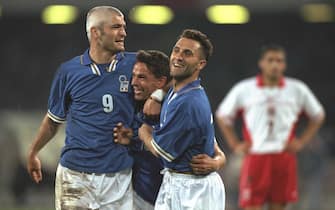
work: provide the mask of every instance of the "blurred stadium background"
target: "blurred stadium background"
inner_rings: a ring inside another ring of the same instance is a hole
[[[207,91],[214,110],[233,84],[242,79],[257,74],[257,62],[259,49],[262,44],[272,42],[284,45],[288,53],[288,66],[287,75],[299,78],[307,83],[323,104],[327,113],[327,121],[313,142],[299,155],[300,193],[300,201],[289,208],[297,210],[328,210],[335,209],[335,184],[332,179],[335,175],[335,143],[334,139],[335,101],[334,67],[335,63],[335,1],[307,0],[231,0],[227,1],[211,0],[156,0],[148,1],[140,0],[126,1],[122,0],[104,1],[66,1],[2,0],[0,4],[0,72],[0,94],[2,98],[0,106],[0,209],[53,209],[53,182],[60,149],[65,138],[62,130],[58,135],[43,151],[41,155],[44,172],[43,183],[36,185],[31,182],[25,169],[25,158],[29,145],[34,137],[46,109],[49,89],[54,73],[60,63],[83,52],[88,46],[85,31],[85,14],[91,7],[99,5],[114,5],[124,12],[128,24],[126,46],[128,51],[135,51],[139,49],[158,49],[170,54],[170,50],[180,32],[185,28],[196,28],[208,34],[215,46],[214,54],[202,76],[203,84]],[[237,209],[237,187],[241,157],[231,154],[225,143],[221,141],[221,145],[228,156],[228,165],[221,173],[225,183],[227,192],[227,210]],[[162,7],[141,7],[141,5],[165,5]],[[49,7],[52,5],[64,5],[60,7]]]

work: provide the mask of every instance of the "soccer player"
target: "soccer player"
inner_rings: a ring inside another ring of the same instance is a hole
[[[114,141],[124,144],[130,144],[132,149],[134,158],[133,175],[134,201],[134,210],[147,210],[154,209],[154,205],[162,180],[162,176],[160,172],[163,168],[162,161],[146,149],[141,141],[135,138],[131,141],[127,134],[132,134],[132,130],[130,128],[126,128],[120,124],[117,128],[114,128],[115,134]],[[163,53],[158,51],[151,50],[147,51],[139,51],[136,56],[137,58],[133,70],[132,84],[134,91],[134,96],[137,103],[137,125],[133,125],[133,127],[139,127],[145,122],[155,126],[156,123],[149,120],[144,117],[143,110],[144,103],[156,89],[162,89],[170,80],[169,58]],[[225,162],[225,157],[223,153],[215,143],[215,157],[212,158],[205,154],[198,155],[192,158],[192,166],[200,170],[196,172],[205,174],[222,168]]]
[[[267,45],[262,48],[259,61],[260,74],[255,77],[244,80],[235,85],[221,103],[216,113],[217,121],[231,149],[237,153],[246,153],[241,172],[240,182],[239,203],[241,207],[247,210],[262,210],[264,204],[268,204],[270,210],[283,210],[288,203],[298,200],[296,165],[296,157],[295,153],[300,151],[312,138],[320,127],[324,119],[324,111],[321,105],[308,87],[302,82],[296,79],[285,77],[284,72],[286,68],[286,54],[283,47],[276,45]],[[309,119],[307,126],[298,138],[295,134],[295,127],[301,113],[304,113]],[[244,141],[239,140],[234,130],[234,120],[239,114],[243,117],[243,127]]]
[[[113,143],[113,128],[119,121],[128,126],[132,123],[134,116],[134,103],[130,85],[130,81],[132,74],[132,69],[136,58],[134,53],[124,52],[125,48],[124,43],[126,35],[126,25],[123,14],[116,8],[109,6],[100,6],[91,9],[87,15],[86,30],[89,42],[89,48],[83,54],[63,63],[59,68],[54,78],[51,88],[48,104],[48,111],[43,120],[39,131],[30,148],[27,166],[28,171],[34,181],[38,183],[42,180],[41,163],[38,157],[38,153],[56,133],[59,126],[67,120],[65,145],[61,153],[60,163],[57,169],[55,188],[55,201],[56,209],[122,209],[127,210],[132,209],[133,201],[133,192],[131,183],[133,159],[126,146]]]
[[[190,164],[192,157],[198,154],[206,154],[212,158],[214,155],[214,135],[213,120],[209,102],[205,92],[200,84],[199,73],[206,65],[209,57],[212,53],[212,45],[207,36],[198,30],[184,30],[173,48],[170,58],[170,73],[174,80],[173,86],[167,94],[162,106],[159,128],[152,133],[152,127],[144,123],[139,130],[139,136],[149,150],[155,155],[160,157],[165,168],[163,180],[155,204],[155,210],[207,209],[216,210],[223,210],[225,205],[225,195],[223,183],[219,175],[215,172],[202,175],[196,175]]]

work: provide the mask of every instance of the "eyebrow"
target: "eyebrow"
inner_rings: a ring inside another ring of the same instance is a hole
[[[109,25],[112,26],[117,26],[121,27],[122,26],[126,27],[126,24],[117,23],[113,23]]]

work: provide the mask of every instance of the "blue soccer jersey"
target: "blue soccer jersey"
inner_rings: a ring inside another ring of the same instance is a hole
[[[193,172],[190,163],[193,156],[199,154],[206,154],[212,157],[214,156],[214,133],[213,120],[210,105],[206,93],[200,85],[200,80],[197,80],[187,85],[177,92],[175,92],[171,88],[164,101],[160,117],[160,128],[154,131],[152,145],[162,158],[164,167],[181,172]]]
[[[141,198],[150,203],[151,203],[153,206],[157,197],[162,180],[163,176],[159,173],[163,169],[163,165],[162,161],[145,148],[143,142],[136,138],[134,138],[132,142],[132,153],[134,157],[133,176],[133,187],[135,191]],[[145,120],[143,112],[138,112],[136,116],[136,120],[135,124],[138,124],[133,126],[135,129],[141,126],[143,122],[148,123],[148,120]],[[150,122],[151,125],[156,126]]]
[[[56,122],[60,123],[67,122],[66,127],[66,134],[65,145],[62,150],[60,163],[65,167],[81,172],[96,173],[106,173],[117,172],[124,169],[132,167],[133,159],[129,153],[127,147],[114,143],[113,136],[113,129],[118,122],[122,122],[125,126],[130,126],[134,118],[134,102],[130,82],[132,73],[132,69],[136,59],[136,53],[119,52],[111,64],[105,65],[96,65],[90,58],[88,49],[84,54],[76,57],[62,64],[59,68],[53,81],[48,103],[48,114],[49,118]]]

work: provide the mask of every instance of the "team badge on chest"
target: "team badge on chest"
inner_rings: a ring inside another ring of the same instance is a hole
[[[125,75],[121,75],[119,76],[120,86],[120,92],[128,92],[129,88],[129,81],[128,81],[126,76]]]

